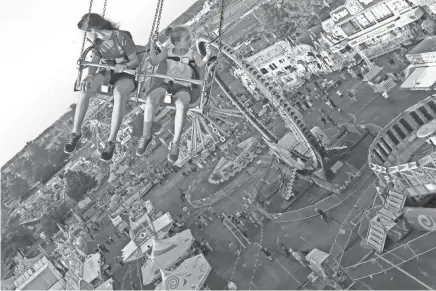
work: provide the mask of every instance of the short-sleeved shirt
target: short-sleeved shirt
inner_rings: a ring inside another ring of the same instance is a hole
[[[112,64],[117,63],[122,63],[127,60],[127,56],[131,55],[131,54],[136,52],[136,47],[133,41],[125,31],[114,30],[111,35],[109,39],[103,41],[94,52],[94,53],[102,59],[102,63]]]
[[[183,62],[176,61],[169,59],[167,59],[167,75],[171,77],[177,77],[186,79],[190,79],[192,78],[193,70],[189,65]],[[194,51],[190,48],[187,53],[182,56],[174,54],[173,51],[174,48],[169,48],[168,51],[168,56],[170,57],[174,56],[178,57],[183,58],[185,62],[188,62],[194,58]],[[187,82],[180,81],[176,81],[173,83],[177,83],[186,86],[190,86],[191,84]]]

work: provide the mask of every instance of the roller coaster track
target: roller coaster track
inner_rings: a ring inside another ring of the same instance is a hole
[[[272,84],[253,66],[244,60],[237,57],[231,47],[222,42],[221,54],[234,63],[238,67],[245,71],[257,87],[279,113],[281,117],[299,142],[307,148],[307,155],[313,161],[312,165],[316,168],[323,168],[323,157],[325,150],[318,142],[315,136],[307,128],[300,113],[287,101],[283,93],[274,88]],[[277,137],[268,130],[260,123],[259,119],[252,114],[239,100],[232,95],[231,91],[222,80],[218,74],[216,80],[218,84],[250,123],[260,132],[265,140],[271,144],[277,144]],[[216,42],[212,42],[211,46],[218,50],[219,44]],[[201,37],[199,41],[209,42],[209,40]]]

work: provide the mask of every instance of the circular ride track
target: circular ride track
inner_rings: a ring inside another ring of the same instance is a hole
[[[323,167],[323,158],[324,148],[320,145],[318,141],[307,128],[301,115],[284,96],[283,92],[279,91],[254,67],[244,60],[237,57],[234,53],[231,47],[223,43],[221,47],[215,42],[211,42],[211,46],[220,51],[221,56],[227,58],[236,67],[243,70],[246,74],[253,82],[259,91],[261,95],[268,99],[273,108],[279,113],[281,118],[285,121],[286,126],[290,129],[295,138],[292,148],[298,149],[296,155],[300,157],[289,157],[283,158],[287,164],[298,169],[302,169],[315,170]],[[277,138],[260,122],[259,118],[240,101],[231,91],[231,90],[221,78],[218,73],[215,77],[215,81],[234,105],[251,124],[261,133],[263,138],[271,149],[281,157],[283,157],[283,153],[290,150],[281,146]],[[197,44],[209,42],[210,41],[204,38],[199,38]],[[297,160],[299,159],[304,161],[304,166]]]
[[[224,81],[220,74],[215,75],[214,80],[227,97],[243,116],[259,133],[270,149],[284,160],[292,170],[301,169],[313,171],[323,168],[323,155],[325,151],[318,141],[306,127],[301,115],[285,98],[283,93],[274,88],[259,71],[249,64],[235,56],[231,48],[223,43],[221,50],[216,42],[210,44],[218,54],[218,58],[225,58],[231,62],[233,66],[244,71],[257,87],[257,92],[265,97],[272,104],[273,110],[277,110],[286,125],[291,131],[287,140],[281,141],[268,129],[257,113],[248,108],[240,98],[234,94],[229,85],[229,80]],[[195,208],[214,203],[224,197],[249,180],[244,178],[240,181],[228,181],[249,165],[262,151],[262,146],[254,146],[257,142],[249,138],[241,144],[250,144],[239,154],[232,157],[226,156],[217,162],[213,171],[210,167],[203,169],[196,179],[186,184],[188,199]],[[204,54],[204,44],[210,41],[200,37],[197,41],[197,48],[199,52]],[[203,193],[206,197],[198,197],[199,192]],[[220,184],[218,188],[212,184]],[[244,158],[235,158],[240,156]]]

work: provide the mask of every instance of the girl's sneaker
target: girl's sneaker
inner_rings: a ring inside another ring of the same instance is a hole
[[[142,156],[146,151],[148,146],[151,142],[152,141],[152,137],[151,136],[149,137],[141,136],[141,137],[138,142],[138,146],[136,150],[136,155],[138,156]]]
[[[110,162],[112,159],[113,155],[115,151],[116,146],[115,142],[109,141],[108,141],[104,149],[101,154],[101,160],[105,162]]]
[[[170,145],[170,147],[168,155],[168,160],[170,163],[174,163],[178,160],[179,152],[179,147],[178,143],[171,142]]]
[[[80,140],[82,136],[81,134],[71,133],[69,138],[65,145],[64,150],[64,152],[68,154],[72,154],[76,149],[77,145]]]

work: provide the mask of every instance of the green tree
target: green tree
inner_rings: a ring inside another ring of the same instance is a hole
[[[10,177],[7,182],[7,187],[9,191],[10,194],[17,198],[19,198],[23,197],[28,193],[30,186],[27,181],[22,178],[22,177],[17,175],[15,176],[10,176]]]
[[[93,177],[88,174],[81,171],[68,171],[65,176],[67,186],[67,190],[66,194],[72,199],[77,202],[81,201],[85,196],[88,192],[90,190],[97,186],[97,180]]]
[[[57,171],[64,166],[65,166],[66,162],[66,158],[69,156],[63,151],[63,146],[62,148],[56,149],[50,149],[49,152],[49,163],[53,165],[56,171]]]
[[[67,205],[63,203],[58,206],[53,207],[48,213],[44,214],[41,223],[43,230],[44,234],[48,237],[52,236],[59,230],[57,224],[58,223],[62,225],[64,224],[66,220],[70,217],[71,213],[71,212]]]
[[[34,236],[31,230],[19,224],[19,217],[15,217],[8,222],[8,229],[2,238],[1,244],[2,258],[3,263],[8,258],[14,256],[18,250],[24,251],[28,247],[34,244],[38,240]]]
[[[36,162],[43,161],[47,162],[48,158],[48,150],[42,146],[41,146],[36,143],[32,143],[30,146],[29,151],[32,159]]]
[[[284,4],[279,7],[273,3],[266,3],[260,6],[258,13],[265,31],[274,33],[279,39],[293,34],[304,33],[311,27],[320,23],[320,19],[318,15],[323,11],[323,7],[324,5],[322,1],[317,2],[313,1],[287,0]]]

